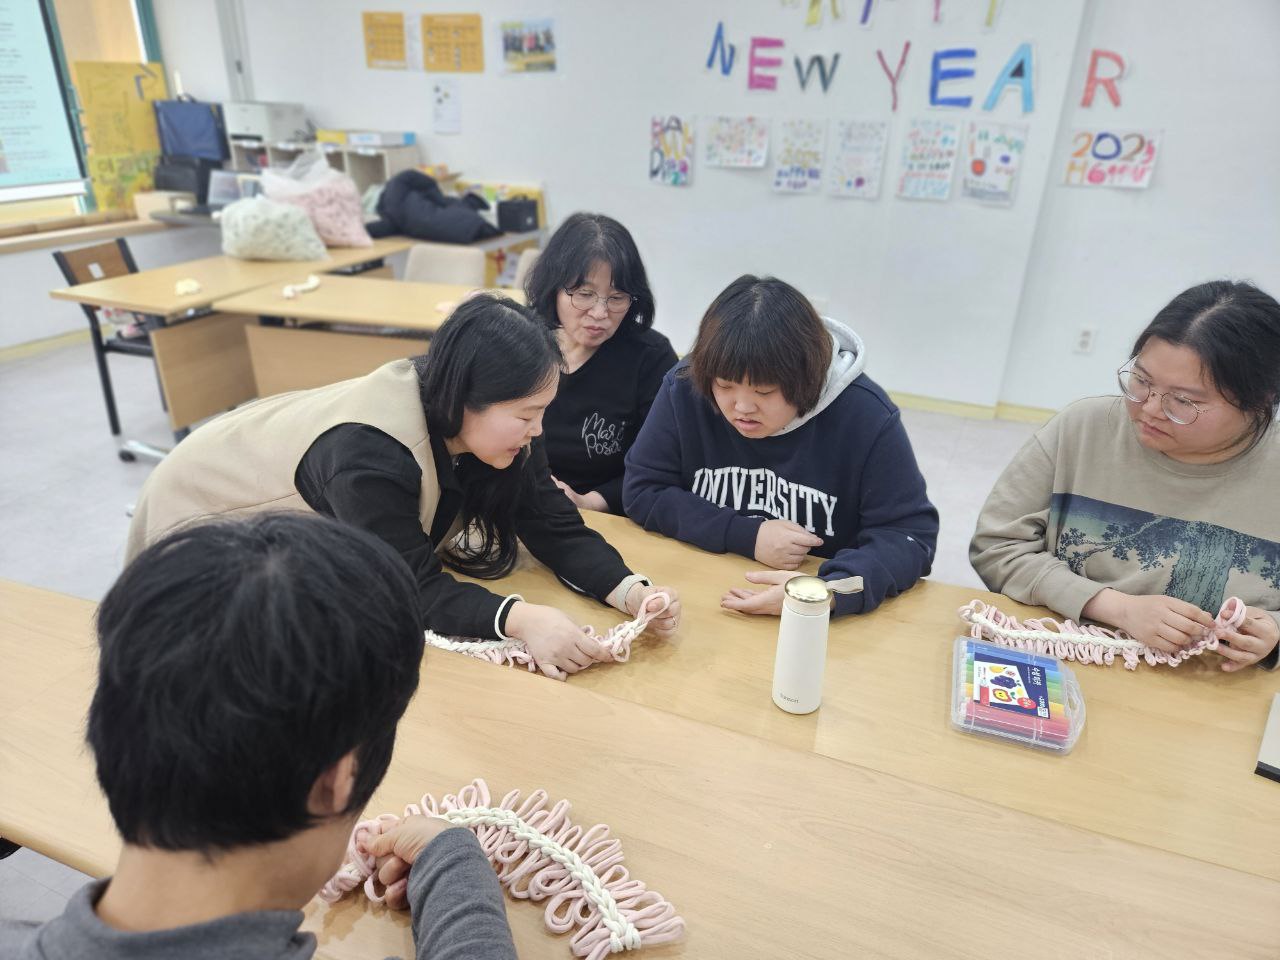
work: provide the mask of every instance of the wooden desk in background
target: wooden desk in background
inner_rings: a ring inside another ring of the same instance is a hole
[[[233,315],[258,315],[264,325],[244,327],[258,397],[324,385],[371,372],[385,362],[426,352],[426,338],[435,332],[457,303],[474,288],[463,285],[416,283],[375,278],[324,275],[316,289],[286,300],[281,285],[268,285],[214,302],[213,309]],[[368,333],[310,329],[301,324],[337,324],[367,328]],[[512,288],[493,291],[525,303],[524,292]],[[282,319],[296,320],[300,326],[267,325]],[[397,335],[402,330],[419,336]]]
[[[428,649],[419,692],[401,724],[392,765],[368,812],[395,811],[424,792],[451,792],[478,775],[497,793],[541,787],[572,802],[575,822],[605,822],[622,842],[630,874],[666,895],[687,921],[683,943],[645,949],[641,957],[734,958],[926,957],[937,960],[992,956],[994,943],[1036,955],[1144,960],[1151,957],[1273,959],[1280,934],[1280,883],[1141,845],[1119,841],[925,785],[697,722],[539,676]],[[112,869],[119,847],[83,741],[83,719],[96,677],[90,602],[0,581],[0,796],[0,834],[99,877]],[[311,902],[305,926],[318,934],[321,957],[413,956],[406,921],[352,897],[333,908]],[[544,931],[541,905],[507,900],[508,911],[521,957],[563,960],[567,942]],[[633,663],[587,670],[632,675],[664,692],[662,668],[644,643]],[[1187,822],[1212,826],[1213,813],[1187,808]],[[1061,777],[1072,779],[1072,767],[1058,763]]]
[[[370,248],[331,248],[325,260],[297,262],[250,261],[219,255],[50,291],[53,298],[131,311],[152,319],[151,337],[157,367],[168,404],[171,424],[175,432],[256,396],[243,327],[255,318],[211,311],[214,301],[261,286],[303,282],[310,273],[327,273],[366,266],[380,272],[383,258],[408,249],[415,241],[405,237],[389,237],[375,241]],[[198,293],[179,297],[174,286],[182,279],[193,279],[201,285]]]
[[[869,615],[838,619],[831,626],[823,706],[801,718],[781,711],[770,701],[778,618],[743,616],[720,609],[719,600],[728,587],[744,585],[743,572],[761,566],[733,555],[713,555],[645,531],[625,519],[584,510],[583,517],[619,550],[631,568],[680,590],[684,613],[678,637],[665,645],[645,636],[634,646],[630,664],[594,666],[571,679],[571,684],[793,747],[1103,834],[1280,880],[1280,786],[1252,773],[1272,694],[1280,687],[1280,672],[1253,670],[1224,675],[1211,654],[1176,667],[1071,666],[1080,682],[1088,711],[1085,729],[1072,754],[1062,757],[956,732],[949,725],[953,638],[966,632],[955,611],[976,596],[1022,618],[1033,609],[983,591],[926,581]],[[562,608],[577,620],[603,630],[622,618],[615,612],[563,588],[546,569],[526,558],[521,569],[490,588]],[[1280,898],[1274,908],[1280,925]]]

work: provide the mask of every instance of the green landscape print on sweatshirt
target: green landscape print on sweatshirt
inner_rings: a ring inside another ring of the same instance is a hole
[[[1059,492],[1052,497],[1049,526],[1060,531],[1054,553],[1078,575],[1085,575],[1085,565],[1091,557],[1107,553],[1119,561],[1138,564],[1142,570],[1169,569],[1169,580],[1164,592],[1210,611],[1217,611],[1225,598],[1228,579],[1232,571],[1255,575],[1274,588],[1280,588],[1280,544],[1207,522],[1184,520],[1158,515],[1073,494]]]

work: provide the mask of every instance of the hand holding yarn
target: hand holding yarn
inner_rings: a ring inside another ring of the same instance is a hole
[[[394,909],[408,909],[407,886],[409,873],[417,858],[436,836],[454,826],[448,820],[422,815],[408,815],[396,825],[390,827],[367,842],[367,852],[374,858],[376,869],[373,875],[377,884],[383,888],[383,901]]]
[[[1229,627],[1220,632],[1218,652],[1223,658],[1222,671],[1233,672],[1255,664],[1268,656],[1280,642],[1280,626],[1272,615],[1266,611],[1255,607],[1245,607],[1242,621],[1235,628]]]
[[[512,607],[508,615],[506,628],[508,634],[524,643],[538,668],[549,677],[562,680],[567,676],[595,663],[612,659],[596,639],[588,635],[563,612],[553,607],[518,601]]]
[[[1111,665],[1119,653],[1127,670],[1135,670],[1141,659],[1153,666],[1160,663],[1176,666],[1191,657],[1222,649],[1221,641],[1236,633],[1245,622],[1248,609],[1238,597],[1230,597],[1223,603],[1210,631],[1190,646],[1175,646],[1175,653],[1141,642],[1122,630],[1111,630],[1092,624],[1081,625],[1069,620],[1061,622],[1046,617],[1021,621],[976,598],[960,610],[959,615],[970,627],[970,636],[1014,648],[1080,662]],[[1084,609],[1091,611],[1092,603]]]
[[[796,571],[811,549],[822,545],[823,540],[797,524],[787,520],[773,519],[763,522],[758,530],[754,550],[754,558],[759,562],[778,569]]]
[[[649,586],[637,585],[630,590],[625,601],[627,612],[634,618],[643,618],[646,622],[642,624],[640,630],[634,631],[637,635],[645,629],[651,630],[660,639],[669,640],[678,629],[682,608],[677,591],[670,586]],[[660,596],[666,599],[665,606],[655,600],[649,599]]]
[[[398,851],[410,853],[416,844],[413,832],[402,838],[403,826],[421,816],[468,828],[475,834],[502,887],[512,898],[545,904],[543,915],[549,933],[571,935],[567,944],[574,957],[599,960],[618,952],[675,941],[683,936],[684,922],[670,902],[630,874],[623,857],[622,844],[603,823],[587,828],[570,820],[571,805],[566,799],[552,803],[546,791],[539,789],[525,796],[513,789],[494,805],[487,783],[478,777],[454,794],[446,794],[438,800],[430,793],[405,807],[405,820],[390,813],[358,823],[351,834],[345,863],[317,894],[331,904],[361,887],[372,903],[396,905],[388,897],[408,873],[392,857],[404,862]],[[378,892],[384,869],[391,882],[384,892]],[[430,830],[430,825],[410,825],[409,831]],[[388,849],[392,852],[379,864],[380,852]]]
[[[1163,595],[1130,595],[1107,587],[1098,593],[1083,609],[1082,614],[1090,619],[1112,624],[1139,642],[1168,654],[1176,654],[1190,646],[1206,639],[1216,625],[1213,616],[1195,605],[1175,597]]]

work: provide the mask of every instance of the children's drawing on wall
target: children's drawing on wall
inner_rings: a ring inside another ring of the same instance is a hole
[[[985,203],[1010,206],[1014,200],[1016,185],[1026,145],[1027,129],[1024,125],[1004,124],[975,119],[969,123],[965,140],[961,178],[961,195]]]
[[[759,168],[765,165],[768,153],[769,133],[769,120],[759,117],[743,117],[717,116],[709,118],[707,126],[705,161],[708,166]]]
[[[1064,183],[1069,186],[1145,189],[1149,186],[1158,156],[1162,131],[1078,130],[1073,134],[1065,171]]]
[[[826,122],[794,119],[782,121],[780,140],[775,155],[775,164],[773,172],[773,191],[781,193],[820,193],[822,188],[822,172],[826,133]]]
[[[554,22],[551,18],[538,20],[508,21],[500,23],[505,73],[549,72],[556,70],[556,43],[554,33]]]
[[[888,122],[878,121],[836,120],[832,138],[832,144],[828,161],[828,177],[829,191],[832,195],[872,200],[879,197],[888,137]]]
[[[959,150],[960,123],[952,120],[916,118],[912,120],[906,135],[896,193],[899,198],[945,201],[949,198],[953,173]]]
[[[651,144],[649,166],[649,181],[671,186],[687,186],[690,181],[694,151],[694,134],[692,121],[673,115],[655,116],[651,119]]]

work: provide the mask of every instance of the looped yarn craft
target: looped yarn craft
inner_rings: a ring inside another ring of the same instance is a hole
[[[1240,598],[1230,597],[1223,604],[1215,620],[1215,626],[1206,638],[1172,655],[1144,644],[1122,631],[1048,618],[1035,618],[1021,622],[991,605],[975,599],[959,610],[960,618],[970,625],[970,636],[976,639],[986,639],[1004,646],[1079,662],[1111,665],[1118,653],[1123,659],[1126,669],[1135,670],[1141,659],[1151,666],[1161,663],[1176,667],[1185,660],[1209,650],[1216,650],[1225,632],[1239,627],[1245,621],[1246,605]]]
[[[569,821],[570,803],[563,799],[551,805],[546,790],[537,789],[522,800],[520,790],[512,790],[494,807],[486,781],[477,778],[454,794],[445,794],[439,802],[429,793],[405,807],[405,815],[436,816],[473,831],[506,892],[514,898],[546,903],[543,918],[550,933],[573,933],[568,945],[574,957],[600,960],[609,954],[679,939],[684,933],[684,922],[661,894],[632,879],[623,863],[621,840],[610,836],[608,827],[600,823],[585,830]],[[331,904],[361,886],[370,902],[383,903],[374,880],[377,865],[367,849],[373,838],[399,824],[402,818],[388,813],[356,824],[349,842],[346,862],[317,895]]]
[[[524,642],[519,640],[476,640],[446,637],[428,630],[425,633],[426,642],[433,647],[459,653],[498,664],[525,665],[529,671],[536,672],[538,667]],[[585,635],[593,638],[603,646],[614,662],[625,662],[629,659],[632,642],[645,630],[651,621],[666,611],[672,600],[665,591],[650,595],[644,600],[636,617],[611,629],[603,636],[597,635],[590,625],[581,628]]]

